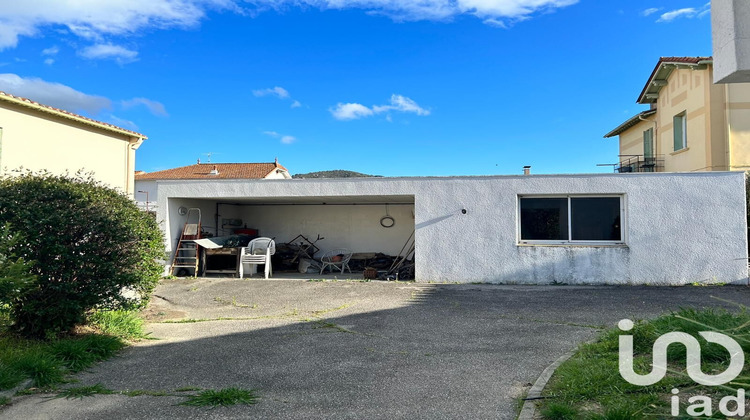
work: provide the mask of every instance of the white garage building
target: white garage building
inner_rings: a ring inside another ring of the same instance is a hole
[[[735,283],[748,281],[748,257],[744,173],[716,172],[708,173],[673,173],[441,177],[247,180],[157,180],[157,215],[165,231],[168,251],[173,252],[186,217],[179,214],[179,207],[200,207],[207,229],[221,235],[223,226],[242,224],[259,230],[260,234],[283,242],[301,234],[311,238],[321,235],[327,239],[318,243],[322,251],[343,246],[355,252],[379,252],[396,255],[410,235],[415,232],[415,269],[417,282],[481,282],[515,284],[650,284]]]

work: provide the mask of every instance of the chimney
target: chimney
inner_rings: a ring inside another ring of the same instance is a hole
[[[278,157],[276,157],[275,160],[275,166],[279,167],[278,166]]]
[[[530,170],[531,166],[524,166],[523,169],[523,174],[526,175],[530,175]]]
[[[210,171],[210,175],[218,175],[219,173],[217,166],[218,165],[214,165],[212,170]]]
[[[198,164],[202,163],[200,162],[200,158],[197,159],[197,164]]]

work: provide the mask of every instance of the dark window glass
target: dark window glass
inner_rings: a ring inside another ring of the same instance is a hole
[[[568,240],[568,207],[567,198],[520,198],[521,228],[521,240]]]
[[[571,210],[572,240],[607,241],[621,241],[620,197],[597,197],[595,198],[571,198]]]

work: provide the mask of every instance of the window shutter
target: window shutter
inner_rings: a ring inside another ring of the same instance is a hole
[[[649,129],[643,132],[644,150],[644,158],[650,158],[654,156],[653,141],[653,129]]]
[[[683,141],[683,135],[684,137],[683,129],[683,120],[684,116],[680,115],[673,118],[674,143],[674,152],[684,148]]]

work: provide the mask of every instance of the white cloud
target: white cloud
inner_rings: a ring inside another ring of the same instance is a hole
[[[275,131],[263,131],[263,134],[271,137],[279,139],[283,144],[290,144],[296,141],[296,137],[289,135],[283,135]]]
[[[41,54],[44,55],[48,55],[53,56],[59,53],[59,49],[57,46],[53,46],[42,50]]]
[[[388,105],[375,105],[370,108],[358,103],[339,103],[334,107],[329,109],[334,118],[341,120],[350,120],[363,118],[382,113],[386,113],[393,111],[412,113],[422,116],[430,115],[430,111],[421,107],[413,100],[407,97],[401,95],[393,94]],[[386,120],[391,121],[390,115],[386,115]]]
[[[290,108],[294,109],[302,106],[300,101],[293,99],[288,91],[282,87],[274,86],[276,87],[263,89],[253,90],[253,95],[257,97],[272,96],[282,100],[291,100],[292,102]]]
[[[649,16],[663,9],[661,8],[650,8],[643,10],[641,13],[642,16]]]
[[[51,58],[48,58],[44,60],[44,64],[49,65],[50,65],[54,64],[55,60]]]
[[[668,23],[673,21],[679,18],[702,18],[710,13],[710,8],[711,4],[710,2],[699,8],[683,8],[670,11],[662,14],[656,22],[664,23]]]
[[[416,113],[417,115],[424,116],[429,115],[430,112],[419,106],[416,102],[409,98],[400,95],[392,94],[390,101],[390,105],[378,106],[373,106],[373,111],[376,113],[386,112],[391,110],[395,111]]]
[[[503,20],[519,21],[529,17],[533,14],[557,9],[575,4],[579,0],[256,0],[252,1],[236,0],[80,0],[73,1],[36,0],[5,1],[0,9],[0,50],[15,47],[21,37],[39,36],[44,30],[64,28],[79,37],[101,43],[112,37],[124,37],[141,33],[145,30],[196,27],[210,10],[232,11],[241,14],[249,14],[242,7],[251,7],[254,12],[270,9],[281,9],[291,7],[315,7],[321,9],[360,9],[372,13],[386,15],[397,21],[432,20],[447,20],[459,15],[473,15],[492,25],[504,26]]]
[[[10,73],[0,74],[0,90],[15,95],[31,99],[40,103],[76,113],[85,112],[96,114],[105,109],[111,109],[111,101],[105,97],[83,93],[63,84],[45,81],[38,78],[26,78]]]
[[[168,114],[164,105],[160,102],[141,97],[131,99],[120,102],[125,109],[131,108],[135,106],[141,105],[146,107],[153,115],[165,117],[169,115]]]
[[[282,87],[275,86],[277,87],[255,90],[253,92],[254,96],[259,97],[267,96],[269,95],[278,97],[280,99],[285,99],[290,97],[289,92]]]
[[[333,108],[329,109],[334,118],[340,120],[348,120],[357,119],[370,116],[374,114],[374,111],[363,105],[356,103],[339,103]]]
[[[85,48],[79,52],[79,55],[88,59],[112,59],[121,64],[129,63],[137,60],[138,52],[126,48],[118,45],[108,44],[96,44]]]

